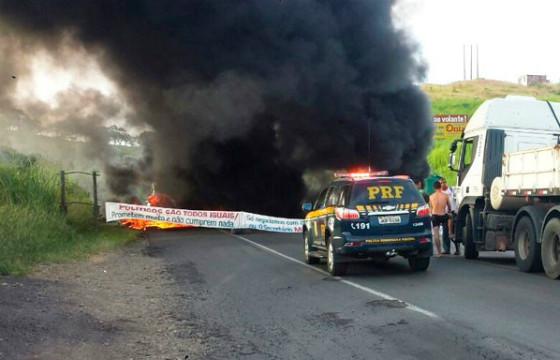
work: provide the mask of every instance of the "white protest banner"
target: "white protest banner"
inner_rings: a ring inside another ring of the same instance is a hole
[[[131,204],[107,202],[105,205],[106,209],[106,222],[133,219],[139,220],[156,221],[178,224],[182,225],[224,229],[250,229],[275,232],[294,233],[302,233],[303,219],[295,219],[281,218],[243,212],[223,211],[191,210],[138,205]]]
[[[189,210],[129,204],[106,202],[106,222],[121,220],[132,219],[157,221],[202,227],[226,229],[239,229],[240,217],[240,212],[222,211]]]
[[[294,233],[302,233],[303,219],[293,219],[273,217],[249,213],[243,213],[241,224],[243,228],[258,230],[277,232]]]

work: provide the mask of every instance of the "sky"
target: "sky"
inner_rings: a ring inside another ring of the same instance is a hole
[[[550,82],[557,84],[560,80],[560,49],[558,42],[560,7],[560,0],[533,0],[529,1],[513,0],[401,0],[395,9],[396,19],[420,45],[423,56],[429,67],[426,83],[444,84],[463,80],[463,45],[466,49],[466,80],[470,79],[470,46],[473,45],[473,78],[476,78],[476,44],[479,50],[479,78],[516,82],[521,75],[527,74],[546,75]]]
[[[419,44],[419,55],[427,64],[428,69],[425,83],[445,84],[471,78],[470,50],[472,45],[473,57],[472,78],[481,78],[506,81],[517,83],[519,76],[526,74],[546,75],[552,83],[560,83],[560,48],[557,44],[557,34],[560,30],[557,19],[560,15],[560,0],[397,0],[394,13],[394,21],[408,33],[411,38]],[[68,64],[63,67],[57,66],[55,60],[47,54],[40,54],[34,61],[32,76],[28,82],[22,82],[17,91],[20,97],[34,96],[43,101],[53,104],[57,93],[67,89],[72,85],[100,90],[103,94],[114,93],[115,89],[108,78],[103,75],[94,60],[81,57],[79,67]],[[89,61],[88,72],[83,74],[83,61]],[[478,71],[476,61],[476,49],[478,49]],[[465,51],[465,72],[462,52]]]

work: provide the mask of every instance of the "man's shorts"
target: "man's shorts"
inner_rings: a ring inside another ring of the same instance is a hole
[[[432,221],[433,226],[436,227],[444,225],[447,225],[447,220],[449,219],[449,215],[445,214],[446,215],[432,215],[431,219]]]

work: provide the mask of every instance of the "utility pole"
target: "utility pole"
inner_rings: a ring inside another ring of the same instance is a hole
[[[463,80],[466,81],[466,57],[465,48],[465,44],[463,44],[463,76]]]
[[[479,47],[477,43],[476,48],[476,79],[479,79]]]
[[[473,46],[471,43],[470,48],[470,80],[474,79],[473,78]]]

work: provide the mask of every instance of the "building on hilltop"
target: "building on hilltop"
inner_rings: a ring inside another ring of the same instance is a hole
[[[531,85],[545,83],[549,83],[549,80],[546,79],[546,75],[524,75],[520,77],[519,76],[518,84],[528,86]]]

